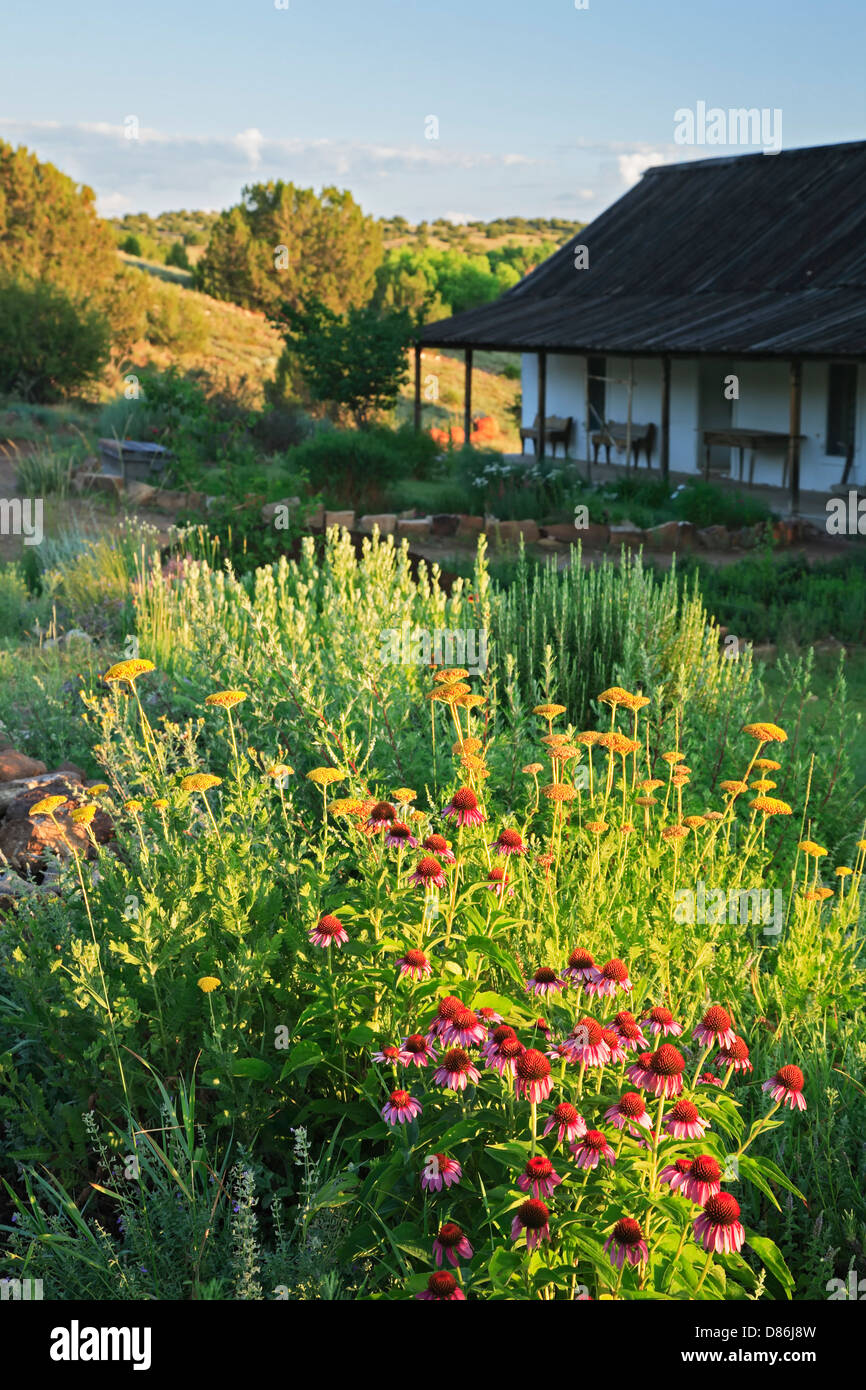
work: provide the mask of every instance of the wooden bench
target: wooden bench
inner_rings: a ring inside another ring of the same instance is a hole
[[[610,464],[610,452],[612,447],[625,448],[627,443],[629,431],[627,423],[607,422],[604,428],[591,434],[593,449],[593,462],[597,462],[600,448],[604,446],[606,453],[606,463]],[[651,468],[651,456],[655,441],[656,427],[653,423],[641,424],[632,422],[631,426],[630,441],[631,452],[636,468],[639,463],[639,457],[641,449],[645,450],[647,467]]]
[[[550,446],[554,453],[558,444],[562,444],[564,451],[566,455],[573,425],[573,417],[561,417],[551,416],[545,418],[545,444]],[[532,428],[524,427],[520,429],[521,453],[527,439],[532,439],[537,453],[540,418],[537,413]]]
[[[739,482],[744,480],[744,454],[747,447],[750,452],[748,479],[749,487],[754,484],[755,457],[757,452],[775,452],[782,455],[782,487],[786,488],[788,484],[788,467],[790,436],[783,432],[738,427],[725,429],[705,429],[702,434],[705,448],[704,478],[709,480],[711,448],[715,446],[738,450]],[[806,438],[802,434],[797,437],[802,441]],[[727,476],[733,477],[733,467]]]

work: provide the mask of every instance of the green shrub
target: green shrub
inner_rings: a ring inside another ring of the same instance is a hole
[[[308,474],[314,487],[321,490],[328,505],[375,506],[381,503],[389,484],[405,478],[429,476],[435,469],[438,447],[428,434],[416,431],[409,425],[394,430],[381,426],[362,431],[322,428],[310,439],[291,451],[291,463]]]
[[[176,286],[155,279],[150,282],[147,309],[146,337],[153,343],[167,348],[173,353],[180,356],[204,352],[209,342],[209,334],[205,315],[199,303]]]
[[[138,257],[142,257],[142,249],[140,241],[137,236],[130,234],[123,239],[119,244],[119,249],[126,254]]]
[[[75,304],[64,291],[44,280],[30,284],[6,279],[0,286],[0,321],[4,325],[0,341],[0,392],[19,395],[29,401],[50,402],[93,386],[109,359],[110,331],[106,319],[95,310]]]

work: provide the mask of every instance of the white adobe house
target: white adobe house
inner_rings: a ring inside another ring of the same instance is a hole
[[[640,465],[688,474],[723,475],[790,488],[791,511],[799,510],[800,489],[825,493],[866,480],[866,142],[698,161],[650,168],[635,187],[527,277],[493,303],[426,327],[416,348],[416,423],[420,422],[420,348],[464,348],[466,355],[466,422],[471,421],[472,349],[521,351],[525,450],[592,460],[594,452],[623,463],[637,451]]]

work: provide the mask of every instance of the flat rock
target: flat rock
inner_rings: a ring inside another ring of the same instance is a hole
[[[118,475],[99,472],[80,472],[73,477],[73,487],[77,492],[90,491],[99,491],[119,498],[123,491],[123,479]]]
[[[396,532],[398,519],[395,513],[383,513],[381,514],[367,514],[357,519],[357,529],[362,532],[372,534],[374,528],[378,530],[380,535],[390,535]]]
[[[41,796],[51,794],[47,789],[58,780],[58,772],[54,771],[27,778],[19,778],[6,782],[0,783],[0,814],[23,793],[38,788]],[[66,782],[71,784],[75,779],[69,773],[63,775]]]
[[[157,494],[157,488],[139,480],[131,480],[126,485],[125,494],[127,501],[134,506],[143,507],[148,505]]]
[[[690,522],[676,520],[671,520],[648,529],[646,533],[646,543],[653,550],[669,553],[684,549],[693,549],[695,544],[695,528]]]
[[[50,780],[44,779],[41,785],[24,789],[12,800],[6,804],[5,815],[7,821],[28,818],[32,805],[49,796],[64,796],[69,803],[80,788],[80,779],[55,775]]]
[[[455,514],[434,514],[431,518],[431,534],[435,536],[446,537],[456,536],[459,525],[459,516]]]
[[[729,550],[731,546],[731,534],[726,526],[718,525],[698,529],[696,538],[699,545],[709,549],[718,550]]]
[[[7,749],[0,752],[0,782],[8,782],[23,778],[35,777],[46,773],[47,769],[45,763],[27,756],[12,749]]]
[[[355,529],[355,514],[354,510],[347,510],[333,511],[325,510],[324,515],[324,525],[326,529],[335,526],[340,526],[347,530],[351,530]]]
[[[609,526],[610,543],[617,546],[625,544],[630,546],[634,545],[638,546],[644,543],[645,537],[645,532],[627,520],[621,523]]]
[[[431,534],[432,517],[413,517],[397,518],[396,530],[398,535],[425,537]]]
[[[324,529],[325,521],[325,510],[321,507],[317,507],[308,514],[305,523],[309,529],[318,530]]]
[[[465,514],[458,514],[458,522],[457,535],[461,537],[470,536],[478,536],[484,529],[484,517]]]
[[[540,534],[538,524],[533,520],[498,521],[491,527],[486,528],[502,541],[516,541],[522,538],[527,541],[538,541]]]

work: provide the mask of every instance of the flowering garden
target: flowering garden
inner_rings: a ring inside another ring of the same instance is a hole
[[[107,662],[82,695],[80,714],[100,771],[72,798],[48,796],[29,810],[59,827],[64,893],[54,901],[26,902],[0,926],[0,1033],[3,1274],[42,1278],[47,1297],[108,1299],[727,1300],[822,1298],[863,1247],[863,1047],[855,1019],[862,1000],[860,900],[866,843],[844,780],[844,751],[821,732],[803,733],[804,685],[785,711],[769,707],[747,651],[730,662],[700,601],[647,600],[639,561],[625,559],[586,591],[587,620],[602,624],[606,593],[628,617],[627,639],[579,709],[557,699],[567,665],[554,633],[520,668],[481,548],[474,581],[444,591],[435,572],[410,573],[405,551],[374,539],[359,558],[335,530],[325,550],[239,578],[201,559],[143,554],[132,584],[140,655]],[[490,662],[485,669],[383,661],[381,633],[407,621],[417,629],[489,630]],[[110,843],[92,833],[100,814],[115,827]]]

